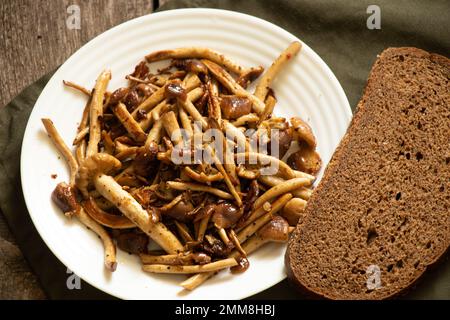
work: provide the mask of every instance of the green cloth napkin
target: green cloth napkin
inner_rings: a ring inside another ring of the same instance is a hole
[[[419,1],[328,1],[284,0],[272,1],[250,0],[243,1],[223,0],[216,1],[204,0],[173,0],[161,8],[161,10],[189,7],[202,7],[226,9],[250,14],[274,23],[297,36],[319,54],[330,67],[342,85],[353,109],[361,96],[371,66],[379,53],[388,46],[413,46],[449,56],[450,42],[448,25],[450,8],[450,2],[445,0],[429,2]],[[33,270],[37,275],[44,290],[51,299],[101,299],[113,298],[82,281],[81,290],[67,290],[66,282],[69,276],[67,269],[50,251],[40,237],[32,223],[25,206],[20,183],[20,152],[24,130],[31,111],[37,98],[53,73],[43,77],[28,87],[4,108],[0,109],[0,208],[25,257]],[[427,274],[417,286],[405,297],[413,299],[450,299],[450,263],[445,257],[443,263]],[[254,299],[297,299],[302,297],[286,280],[252,297]],[[377,4],[381,13],[381,29],[369,30],[366,25],[366,21],[370,14],[366,12],[368,5]]]

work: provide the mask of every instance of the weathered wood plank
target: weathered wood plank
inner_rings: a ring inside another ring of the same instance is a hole
[[[95,36],[112,27],[127,20],[153,12],[153,0],[60,0],[56,1],[40,0],[1,0],[0,5],[0,102],[0,107],[4,106],[26,86],[58,66],[80,47]],[[31,272],[13,238],[9,231],[2,215],[0,213],[0,299],[43,299],[45,295],[40,287],[36,278]],[[69,29],[66,25],[66,21],[70,14],[66,11],[70,5],[78,5],[80,10],[80,29]]]
[[[68,57],[89,40],[111,27],[135,17],[141,16],[152,12],[152,0],[61,0],[57,1],[35,0],[2,0],[0,4],[0,44],[0,63],[1,67],[0,106],[4,106],[27,85],[64,62]],[[70,5],[77,5],[80,9],[80,29],[69,29],[66,25],[66,21],[71,14],[66,11]]]

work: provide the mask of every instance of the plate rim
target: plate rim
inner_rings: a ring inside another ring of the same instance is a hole
[[[108,34],[126,26],[130,27],[154,16],[168,16],[185,12],[195,12],[199,14],[215,13],[219,15],[232,16],[239,16],[245,20],[267,25],[271,29],[284,34],[289,38],[301,41],[302,45],[308,49],[333,83],[339,98],[343,103],[345,107],[341,112],[343,112],[348,126],[352,117],[352,111],[348,99],[342,86],[335,75],[330,68],[318,54],[302,40],[290,32],[271,22],[261,18],[245,13],[230,10],[211,8],[183,8],[162,11],[151,13],[125,21],[101,33],[90,40],[78,49],[68,58],[61,65],[52,76],[42,90],[34,104],[26,125],[22,142],[20,160],[20,177],[22,188],[22,192],[28,213],[40,237],[52,253],[65,267],[69,268],[59,254],[43,235],[45,233],[35,219],[38,217],[38,214],[32,214],[33,208],[29,194],[23,173],[25,165],[27,138],[30,135],[31,121],[36,106],[42,98],[44,92],[49,86],[53,79],[59,76],[64,70],[65,66],[78,56],[82,54],[92,46],[92,43],[100,40]],[[79,276],[86,282],[97,289],[111,296],[123,299],[129,299],[126,295],[114,293],[98,284],[95,281],[87,280],[86,277]],[[250,297],[277,284],[286,278],[286,276],[278,282],[269,285],[262,289],[249,290],[241,299]]]

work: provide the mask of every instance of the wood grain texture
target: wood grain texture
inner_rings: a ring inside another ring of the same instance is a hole
[[[61,64],[80,47],[95,36],[112,27],[130,19],[150,13],[152,9],[152,0],[60,0],[56,1],[42,0],[2,0],[0,4],[0,41],[2,45],[0,49],[1,80],[2,84],[0,88],[0,106],[4,106],[27,85]],[[71,5],[78,5],[80,9],[80,29],[68,29],[65,22],[70,16],[66,9]]]
[[[136,17],[151,13],[153,9],[153,0],[46,0],[1,0],[0,5],[0,76],[0,107],[4,106],[24,88],[31,83],[57,67],[79,48],[97,35],[118,24]],[[44,299],[45,295],[33,273],[31,272],[5,222],[0,213],[0,299]],[[80,29],[69,29],[66,25],[66,20],[70,15],[66,9],[71,5],[77,5],[80,9]]]

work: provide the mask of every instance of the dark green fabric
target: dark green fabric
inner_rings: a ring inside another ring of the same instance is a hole
[[[171,9],[187,7],[202,7],[232,10],[252,15],[273,23],[290,32],[306,43],[327,63],[343,86],[351,106],[355,107],[361,95],[370,69],[378,54],[385,48],[392,46],[415,46],[431,52],[439,53],[448,56],[450,52],[450,1],[446,0],[435,1],[387,0],[378,1],[370,0],[355,1],[341,0],[222,0],[215,1],[207,0],[174,0],[167,3],[162,9]],[[366,26],[366,21],[369,16],[366,12],[368,6],[373,4],[378,5],[381,11],[381,30],[369,30]]]
[[[171,0],[162,10],[187,7],[200,7],[219,8],[237,11],[253,15],[274,23],[291,32],[305,42],[323,58],[333,71],[341,83],[353,109],[361,96],[369,70],[377,55],[385,48],[391,46],[413,46],[448,56],[450,47],[449,26],[450,1],[331,1],[281,0],[277,1],[247,0],[243,1],[227,0],[214,1],[202,0]],[[66,286],[67,270],[56,258],[45,245],[32,224],[24,203],[20,182],[20,150],[25,126],[35,101],[52,74],[48,74],[21,92],[7,107],[0,109],[0,207],[28,262],[40,280],[43,288],[49,297],[55,299],[93,299],[112,298],[83,282],[81,290],[68,290]],[[446,260],[423,278],[420,284],[406,297],[416,299],[450,299],[450,263]],[[290,299],[303,298],[284,281],[279,284],[253,297],[255,299]],[[366,29],[367,7],[371,4],[377,4],[381,10],[381,30],[370,30]]]
[[[5,107],[0,110],[0,183],[1,187],[0,198],[0,208],[23,254],[40,281],[41,285],[49,298],[58,299],[81,299],[86,298],[95,299],[108,298],[109,296],[83,282],[80,290],[68,290],[66,284],[68,276],[67,269],[53,254],[44,243],[34,226],[27,211],[21,188],[20,173],[20,150],[27,121],[35,102],[48,81],[53,76],[53,71],[25,89],[12,101]]]

